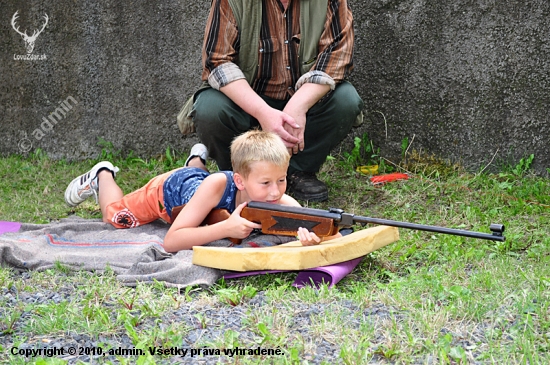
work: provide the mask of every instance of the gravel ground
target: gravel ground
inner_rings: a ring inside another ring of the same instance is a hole
[[[395,310],[380,303],[363,310],[350,300],[339,300],[329,303],[305,303],[301,301],[274,301],[269,299],[264,292],[258,292],[254,297],[234,307],[216,299],[205,301],[199,297],[182,303],[177,309],[166,311],[158,318],[147,317],[136,327],[137,331],[150,331],[155,328],[163,330],[174,324],[181,330],[178,334],[184,336],[180,344],[166,349],[173,352],[166,356],[155,356],[156,364],[205,364],[236,363],[235,358],[230,356],[206,355],[195,354],[191,357],[191,349],[223,350],[228,334],[234,333],[234,345],[243,350],[271,349],[287,353],[288,342],[299,343],[303,350],[299,357],[311,364],[340,364],[340,346],[329,333],[320,335],[319,330],[323,325],[321,320],[333,311],[346,318],[345,323],[348,331],[359,331],[361,325],[370,320],[380,321],[401,316]],[[55,335],[34,335],[27,329],[36,311],[23,311],[12,333],[3,333],[0,337],[0,342],[4,355],[11,353],[18,360],[26,359],[30,361],[38,355],[48,359],[46,352],[36,353],[38,349],[53,351],[63,349],[63,353],[53,353],[52,357],[65,361],[69,364],[83,363],[120,363],[122,357],[128,359],[128,363],[135,363],[139,353],[124,327],[120,326],[115,332],[93,338],[87,334],[68,331],[61,334],[57,330]],[[58,291],[42,290],[35,292],[18,291],[13,287],[0,289],[5,306],[0,312],[5,317],[7,308],[24,305],[36,307],[74,301],[76,293],[68,287],[60,287]],[[283,363],[284,356],[268,356],[244,354],[237,363]],[[258,330],[258,322],[272,321],[267,335]],[[119,357],[106,353],[109,349],[127,351]],[[144,355],[155,344],[145,344]],[[102,347],[104,354],[90,353]],[[69,354],[69,349],[77,349],[75,354]],[[115,319],[117,314],[113,310],[111,316]]]
[[[253,297],[233,306],[223,302],[219,295],[206,297],[197,292],[191,294],[191,300],[181,301],[179,305],[156,316],[148,314],[134,328],[138,334],[146,333],[147,342],[142,345],[144,356],[151,347],[169,351],[165,356],[154,356],[156,364],[275,363],[299,363],[292,360],[293,356],[305,364],[319,364],[394,363],[395,357],[388,354],[393,343],[398,351],[407,351],[408,364],[435,364],[440,362],[437,354],[423,348],[428,332],[419,328],[423,320],[415,314],[378,302],[360,306],[350,300],[337,298],[309,303],[294,297],[274,299],[260,291]],[[13,286],[0,289],[0,317],[6,318],[9,308],[26,305],[35,308],[23,312],[12,332],[0,334],[0,363],[9,363],[15,359],[21,364],[34,359],[39,349],[63,349],[64,353],[57,353],[52,357],[70,364],[136,363],[140,353],[128,329],[121,325],[103,335],[96,336],[72,331],[51,331],[52,335],[38,335],[29,330],[40,305],[61,304],[82,299],[82,292],[75,287],[61,285],[57,291],[32,289],[19,291]],[[442,326],[433,325],[436,340],[449,333],[452,341],[448,346],[463,348],[470,364],[486,364],[488,360],[478,360],[481,353],[491,345],[490,337],[496,327],[503,335],[501,342],[513,343],[512,329],[521,325],[516,317],[507,320],[476,323],[457,323],[445,318]],[[238,356],[223,356],[223,348],[228,349],[281,351],[284,355],[267,356],[255,353]],[[164,348],[166,337],[155,343],[153,332],[170,333],[171,328],[177,341]],[[103,308],[109,308],[111,321],[116,321],[120,304],[112,301],[102,302]],[[369,347],[361,352],[356,346],[361,340]],[[343,352],[347,345],[353,353],[346,358]],[[220,355],[215,354],[203,355],[205,350],[220,351]],[[265,323],[268,330],[263,333],[259,323]],[[413,346],[407,345],[407,341],[417,343]],[[29,273],[23,273],[22,278],[28,277]],[[109,349],[119,353],[109,354]],[[69,353],[70,349],[75,349],[76,353]]]

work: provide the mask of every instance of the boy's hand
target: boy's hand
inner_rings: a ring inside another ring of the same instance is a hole
[[[298,230],[298,237],[303,246],[307,246],[318,245],[322,240],[315,233],[311,232],[304,228],[300,227]]]
[[[227,233],[227,237],[242,239],[249,236],[253,229],[260,229],[262,228],[261,224],[254,223],[240,216],[242,209],[246,206],[247,202],[243,202],[245,203],[240,204],[231,215],[224,223],[226,225]]]

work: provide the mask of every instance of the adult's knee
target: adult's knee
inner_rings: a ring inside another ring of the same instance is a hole
[[[364,105],[362,100],[354,86],[348,82],[341,82],[336,88],[333,92],[331,99],[332,104],[334,109],[341,115],[348,115],[352,118],[356,117],[362,110]]]
[[[338,120],[338,136],[343,138],[356,122],[363,108],[363,102],[353,85],[347,82],[343,82],[337,86],[328,99],[321,103],[314,105],[310,110],[308,115],[311,120],[315,120],[318,126],[323,133],[329,130],[334,130],[334,121]]]
[[[219,91],[214,89],[206,89],[198,94],[194,104],[192,114],[193,120],[197,126],[197,124],[203,125],[208,124],[217,124],[224,121],[228,117],[227,112],[229,110],[234,109],[235,105],[229,98]]]

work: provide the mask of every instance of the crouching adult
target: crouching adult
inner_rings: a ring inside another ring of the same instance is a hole
[[[203,47],[203,85],[188,102],[178,117],[178,124],[183,133],[196,130],[201,142],[205,144],[221,170],[231,169],[229,149],[233,139],[244,132],[256,128],[277,133],[292,155],[287,176],[289,193],[298,200],[323,201],[328,199],[328,188],[316,176],[330,152],[349,132],[353,125],[361,120],[363,103],[356,90],[346,79],[353,68],[352,58],[354,41],[353,17],[346,0],[213,0],[208,18]]]

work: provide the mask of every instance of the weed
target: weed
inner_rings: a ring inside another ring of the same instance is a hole
[[[133,314],[129,311],[126,311],[122,310],[124,311],[119,311],[117,314],[117,320],[116,318],[117,323],[123,323],[125,327],[129,326],[133,328],[139,326],[142,322],[144,318],[144,317],[141,313],[137,313]]]
[[[262,338],[258,341],[260,345],[264,346],[268,346],[275,347],[283,345],[284,341],[284,337],[280,336],[277,336],[271,332],[265,323],[261,322],[257,324],[257,326],[259,333]]]
[[[68,274],[70,273],[71,269],[66,265],[65,265],[59,261],[55,261],[54,265],[54,269],[58,271],[59,273]]]
[[[409,142],[408,137],[404,137],[402,141],[401,142],[401,156],[404,161],[406,158],[406,153],[409,146]]]
[[[515,176],[520,177],[526,174],[531,167],[532,163],[534,159],[534,154],[530,154],[530,155],[524,158],[521,158],[519,162],[516,166],[513,167],[512,172]]]
[[[365,132],[362,137],[363,138],[357,137],[354,138],[354,147],[350,153],[343,153],[347,161],[352,167],[356,167],[361,165],[376,164],[378,155],[374,152],[373,142],[369,140],[367,135]]]
[[[366,139],[366,135],[364,133],[363,138],[355,137],[354,140],[354,147],[352,150],[351,154],[348,159],[352,159],[349,161],[355,165],[362,164],[363,160],[363,153],[371,152],[372,148],[372,144],[368,143]]]
[[[221,298],[222,302],[226,303],[232,306],[236,306],[241,304],[248,300],[253,298],[257,294],[257,289],[248,285],[241,289],[227,288],[221,288],[216,290],[216,294]]]
[[[133,308],[135,300],[137,295],[137,291],[130,289],[129,289],[125,291],[125,293],[121,296],[126,296],[131,290],[133,293],[133,294],[129,300],[127,300],[123,298],[119,298],[118,301],[120,303],[127,309],[131,311]]]
[[[7,309],[8,314],[5,314],[1,321],[2,326],[3,328],[1,330],[3,335],[6,335],[14,333],[16,323],[20,319],[21,315],[25,312],[25,308],[21,305],[16,306],[18,307]]]
[[[391,360],[401,353],[396,343],[390,343],[389,345],[383,344],[382,344],[373,352],[376,354],[388,360]]]
[[[343,343],[340,351],[339,356],[346,365],[353,365],[357,364],[368,363],[370,358],[372,357],[371,352],[372,344],[367,340],[363,338],[353,344]]]
[[[463,167],[456,163],[454,164],[447,160],[438,157],[433,154],[427,154],[421,151],[413,150],[408,154],[406,161],[404,161],[403,166],[406,170],[418,175],[433,178],[437,178],[449,176],[463,172]]]
[[[194,316],[197,320],[197,327],[201,329],[206,329],[207,327],[208,322],[208,318],[204,315],[201,313],[198,313],[194,314]]]
[[[198,289],[191,286],[186,286],[183,290],[183,295],[185,299],[185,301],[189,302],[194,299],[191,296],[191,292],[196,290]]]
[[[169,164],[167,165],[172,167],[175,156],[174,152],[170,150],[170,147],[167,147],[165,154],[167,163]]]
[[[33,161],[42,161],[47,159],[48,158],[46,153],[40,148],[35,149],[30,155],[30,159]]]
[[[166,171],[170,170],[184,166],[185,161],[187,156],[180,155],[178,156],[175,151],[170,148],[170,146],[169,145],[166,149],[165,154],[162,159],[164,163],[164,167]]]
[[[99,136],[97,145],[101,147],[101,151],[98,160],[99,161],[107,160],[108,161],[116,161],[120,159],[121,159],[122,153],[121,155],[121,150],[116,150],[112,142],[107,141],[101,137],[100,138]]]

